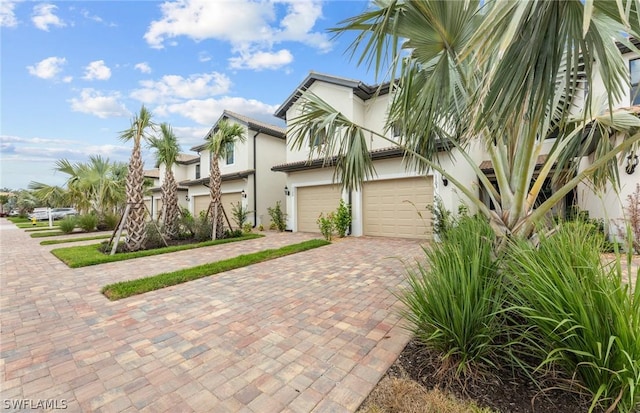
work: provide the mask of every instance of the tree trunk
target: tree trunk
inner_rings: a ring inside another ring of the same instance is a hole
[[[173,174],[169,168],[167,168],[162,188],[163,218],[164,231],[165,235],[171,239],[177,238],[178,229],[177,220],[179,216],[178,198],[177,191],[177,184]]]
[[[219,239],[224,237],[224,216],[222,211],[221,194],[221,185],[222,181],[217,156],[213,156],[211,159],[210,174],[210,189],[211,205],[209,209],[209,213],[212,220],[216,220],[213,223],[214,232],[212,235],[212,239]]]
[[[145,210],[143,198],[143,182],[144,180],[142,160],[140,150],[140,144],[139,140],[134,140],[134,146],[128,168],[128,174],[126,184],[127,202],[130,206],[130,212],[127,219],[126,226],[127,236],[125,244],[125,251],[137,251],[143,248],[146,234]]]

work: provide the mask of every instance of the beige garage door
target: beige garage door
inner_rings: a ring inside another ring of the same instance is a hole
[[[326,214],[337,209],[341,196],[341,192],[338,185],[322,185],[318,186],[301,187],[297,188],[297,215],[298,231],[311,232],[320,232],[316,222],[320,213]]]
[[[421,177],[419,178],[408,178],[368,182],[363,185],[363,235],[409,238],[424,238],[431,239],[432,234],[431,223],[431,214],[426,207],[433,204],[433,184],[432,177]]]
[[[226,213],[232,225],[235,225],[232,214],[232,205],[234,205],[238,202],[241,202],[242,198],[240,192],[231,193],[223,194],[221,200]],[[207,211],[210,203],[210,195],[202,195],[200,196],[194,196],[194,209],[195,213],[194,216],[199,216],[200,211]]]

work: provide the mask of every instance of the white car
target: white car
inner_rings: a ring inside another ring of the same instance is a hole
[[[34,208],[34,209],[28,216],[29,220],[34,218],[37,220],[47,220],[49,216],[48,213],[48,208]]]
[[[73,208],[53,208],[51,211],[52,218],[55,220],[60,219],[62,219],[68,216],[74,216],[78,215],[77,211]]]

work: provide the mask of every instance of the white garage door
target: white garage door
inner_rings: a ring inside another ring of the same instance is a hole
[[[341,196],[341,192],[338,185],[323,185],[319,186],[297,187],[297,230],[305,232],[320,232],[316,222],[321,212],[325,215],[337,209]]]
[[[225,211],[232,225],[236,225],[233,220],[232,209],[232,205],[234,205],[242,200],[241,192],[236,192],[234,193],[230,193],[222,194],[221,200]],[[207,211],[210,203],[210,195],[202,195],[200,196],[194,196],[194,209],[195,213],[194,216],[199,216],[200,211]]]
[[[432,239],[431,216],[427,206],[433,204],[433,182],[432,177],[419,177],[366,182],[363,186],[363,235],[409,238],[421,238]]]

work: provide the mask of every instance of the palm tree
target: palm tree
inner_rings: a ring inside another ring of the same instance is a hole
[[[347,188],[356,188],[376,173],[367,148],[369,136],[376,135],[404,149],[410,166],[422,171],[437,170],[464,193],[480,212],[488,216],[498,234],[533,235],[535,224],[583,180],[590,177],[617,183],[616,156],[637,146],[640,135],[634,132],[640,123],[632,113],[611,110],[628,86],[628,69],[615,41],[636,50],[627,35],[638,36],[640,26],[636,12],[640,7],[635,0],[623,6],[607,0],[531,2],[527,0],[508,2],[493,0],[478,1],[380,0],[375,3],[377,8],[344,21],[335,31],[339,34],[350,31],[358,33],[349,49],[363,62],[373,66],[378,74],[392,73],[388,79],[392,87],[387,128],[397,125],[403,129],[399,143],[355,123],[310,92],[302,93],[301,115],[292,121],[293,145],[300,147],[306,137],[323,129],[327,137],[326,145],[317,147],[326,156],[338,155],[337,176]],[[495,206],[494,212],[479,199],[475,189],[468,188],[437,163],[437,148],[443,143],[449,145],[452,154],[470,164]],[[497,183],[493,184],[470,156],[470,143],[480,143],[492,161]],[[553,178],[558,187],[551,197],[536,206],[536,201],[546,178]],[[598,157],[587,169],[579,170],[576,160],[590,153],[594,146]],[[539,173],[534,173],[544,142],[554,143]],[[602,78],[606,95],[601,98],[593,95],[596,73]],[[622,143],[615,144],[622,135]]]
[[[130,251],[136,251],[143,248],[146,234],[145,227],[145,216],[146,212],[143,199],[144,181],[143,163],[141,153],[141,141],[149,139],[147,128],[155,129],[155,125],[152,121],[152,114],[143,105],[138,113],[132,119],[130,128],[121,132],[120,139],[126,142],[133,140],[133,147],[128,167],[128,172],[126,182],[126,198],[129,211],[126,221],[126,225],[127,237],[125,243],[125,250]]]
[[[155,150],[156,165],[165,164],[165,174],[162,186],[162,212],[163,232],[170,238],[176,238],[178,229],[176,224],[179,217],[178,194],[178,189],[173,172],[172,168],[175,163],[180,152],[180,147],[176,137],[170,125],[165,122],[160,125],[161,137],[153,137],[149,139],[149,146]]]
[[[219,165],[219,159],[226,156],[229,151],[233,150],[234,146],[237,141],[242,142],[246,140],[243,127],[236,123],[230,123],[228,120],[224,119],[218,123],[216,132],[208,137],[207,148],[210,152],[210,170],[209,183],[211,202],[209,210],[209,215],[213,222],[213,228],[212,239],[218,239],[223,237],[224,233],[224,224],[223,209],[221,201],[221,175]]]

